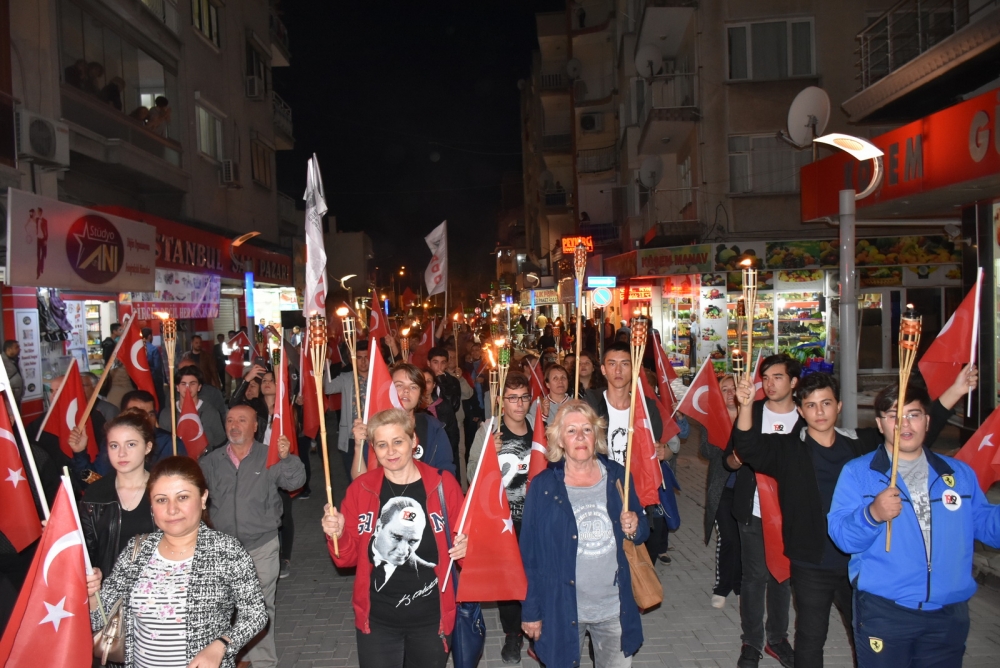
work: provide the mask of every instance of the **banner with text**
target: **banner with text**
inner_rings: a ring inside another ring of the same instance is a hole
[[[178,319],[199,318],[218,318],[221,292],[221,278],[216,275],[197,274],[166,269],[155,269],[155,292],[143,292],[123,293],[120,297],[121,305],[132,305],[134,315],[141,320],[151,320],[156,318],[155,312],[165,312]]]

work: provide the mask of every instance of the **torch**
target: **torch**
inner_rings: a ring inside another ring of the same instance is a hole
[[[754,266],[754,261],[750,256],[746,256],[740,263],[742,267],[742,286],[747,344],[744,362],[744,369],[753,358],[753,331],[757,297],[758,283],[757,270]]]
[[[351,357],[354,383],[354,391],[357,414],[359,418],[363,417],[362,413],[360,392],[359,387],[359,373],[357,365],[357,334],[355,320],[350,314],[348,307],[342,306],[336,310],[336,315],[341,318],[344,339]]]
[[[898,396],[896,404],[896,417],[893,441],[892,464],[890,483],[890,487],[895,488],[897,484],[897,475],[900,434],[904,417],[903,413],[910,375],[917,355],[922,329],[922,317],[916,314],[913,304],[906,304],[906,311],[901,315],[898,347],[899,351],[899,367]],[[892,532],[892,519],[887,522],[886,541],[886,551],[890,552]]]
[[[400,340],[401,358],[404,363],[409,363],[410,341],[409,336],[411,331],[411,327],[407,327],[400,330]]]
[[[453,317],[453,332],[456,356],[456,370],[457,372],[461,363],[459,349],[459,337],[460,331],[459,316],[457,312]]]
[[[497,357],[498,383],[496,399],[497,403],[497,408],[496,415],[501,419],[503,412],[503,401],[502,396],[509,367],[511,351],[506,345],[506,341],[503,337],[495,341],[497,349]]]
[[[324,411],[323,382],[323,374],[320,370],[324,367],[326,357],[327,339],[326,318],[322,315],[316,314],[309,317],[309,347],[317,398],[317,408],[319,415],[319,420],[321,441],[327,497],[329,506],[333,508],[333,499]],[[333,540],[335,554],[339,559],[339,543],[334,535]]]
[[[575,337],[575,373],[574,398],[579,400],[581,340],[581,332],[583,316],[582,305],[582,288],[584,276],[586,271],[587,249],[582,242],[577,244],[574,253],[574,266],[576,278],[576,295],[577,317]]]
[[[629,511],[629,492],[631,463],[635,416],[635,404],[637,400],[645,400],[640,397],[639,382],[639,374],[643,373],[642,362],[644,356],[648,332],[648,320],[643,317],[637,317],[632,320],[631,331],[631,349],[632,379],[629,414],[629,424],[626,447],[625,479],[623,500],[625,513]]]
[[[169,397],[171,416],[171,428],[173,455],[177,456],[177,430],[176,407],[174,372],[175,368],[176,336],[176,320],[164,311],[154,313],[161,321],[161,336],[168,360]]]

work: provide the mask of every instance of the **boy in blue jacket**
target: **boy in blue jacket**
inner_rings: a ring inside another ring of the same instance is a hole
[[[898,386],[894,384],[880,392],[875,401],[876,423],[886,440],[882,447],[847,464],[839,477],[828,517],[828,531],[834,543],[850,556],[849,575],[854,587],[854,635],[859,668],[936,667],[961,666],[969,627],[968,601],[977,589],[972,574],[974,540],[1000,547],[1000,507],[988,504],[969,465],[933,452],[923,446],[929,423],[930,400],[923,386],[910,386],[902,410],[897,407]],[[897,488],[889,488],[892,444],[897,426],[900,430]],[[886,551],[887,522],[893,519],[891,551]]]

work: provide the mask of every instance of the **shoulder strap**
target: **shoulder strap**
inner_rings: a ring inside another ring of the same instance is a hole
[[[150,534],[146,533],[147,534],[140,534],[136,536],[130,561],[133,563],[135,562],[141,549],[142,544],[143,544]]]
[[[450,523],[448,517],[447,507],[443,491],[443,478],[437,487],[437,491],[444,519],[445,527],[444,531],[446,538],[446,543],[449,550],[453,547],[450,532]],[[451,567],[453,585],[457,594],[458,578],[458,573],[453,562],[452,562]]]

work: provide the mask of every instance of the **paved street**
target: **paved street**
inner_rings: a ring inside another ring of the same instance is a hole
[[[734,667],[740,650],[739,614],[731,595],[724,610],[712,609],[708,603],[714,579],[714,543],[705,547],[701,537],[706,464],[697,457],[697,425],[679,455],[678,477],[683,490],[678,498],[683,525],[671,538],[673,564],[656,566],[665,590],[664,606],[643,616],[645,643],[632,664],[638,667]],[[355,631],[350,603],[353,574],[336,572],[327,554],[319,526],[325,496],[322,492],[322,468],[318,456],[313,456],[312,499],[295,502],[297,534],[290,577],[278,582],[276,639],[282,668],[307,668],[359,666],[354,645]],[[1000,652],[1000,591],[981,588],[971,603],[972,627],[964,666],[995,666]],[[826,653],[826,668],[846,668],[851,665],[849,647],[839,616],[834,611]],[[486,658],[479,665],[484,668],[497,668],[503,665],[499,658],[502,634],[495,608],[486,610],[488,632]],[[760,666],[774,668],[780,664],[766,657]],[[522,665],[537,667],[525,654]]]

